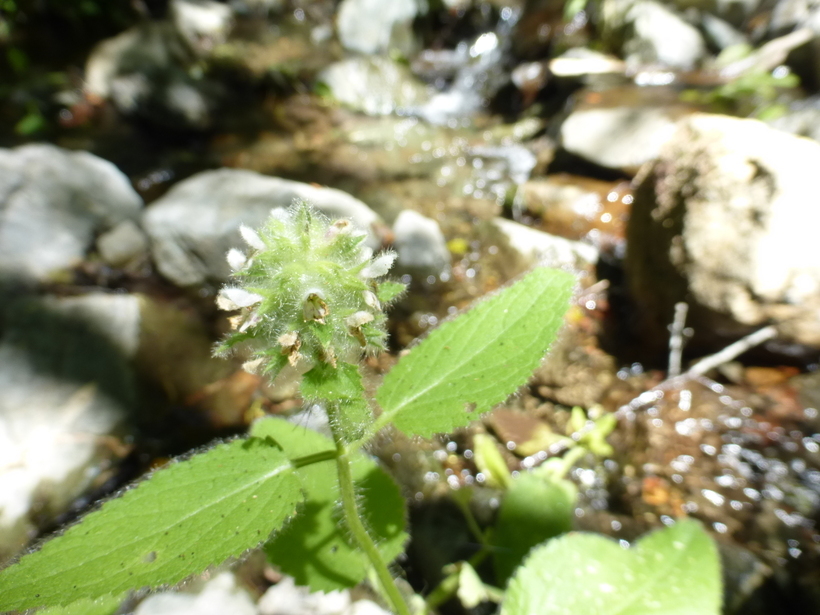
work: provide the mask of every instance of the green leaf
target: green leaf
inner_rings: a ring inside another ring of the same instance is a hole
[[[113,615],[118,609],[126,596],[108,596],[94,600],[88,599],[83,599],[72,603],[66,606],[58,606],[50,607],[45,609],[37,610],[36,615]]]
[[[307,503],[300,515],[283,530],[275,535],[264,549],[270,561],[295,578],[297,584],[309,586],[315,591],[328,591],[354,586],[365,578],[370,565],[365,555],[349,542],[349,533],[344,529],[341,510],[338,506],[340,499],[335,461],[330,460],[300,467],[298,473],[307,494]],[[353,476],[361,496],[359,502],[366,526],[386,561],[393,561],[402,551],[408,535],[404,531],[404,502],[397,487],[390,477],[369,458],[362,455],[354,461]],[[286,454],[292,459],[335,449],[333,443],[322,435],[280,419],[269,418],[255,423],[251,435],[271,437],[282,444]]]
[[[535,474],[524,473],[512,481],[505,495],[500,508],[493,535],[494,550],[493,555],[497,583],[502,588],[516,568],[532,548],[548,539],[570,531],[572,527],[577,491],[573,484],[563,479],[551,480]]]
[[[43,605],[66,605],[83,598],[93,599],[139,587],[172,584],[258,545],[293,515],[302,496],[293,467],[279,448],[269,440],[251,439],[227,443],[158,471],[149,479],[85,517],[82,522],[0,573],[0,611],[30,608]]]
[[[390,281],[384,281],[379,284],[377,291],[377,297],[380,302],[384,304],[389,304],[407,290],[407,286],[403,283]]]
[[[508,488],[512,481],[512,475],[496,444],[496,440],[487,434],[478,433],[473,436],[473,444],[474,462],[478,471],[484,475],[486,485],[495,488]]]
[[[583,613],[587,615],[719,615],[721,608],[721,581],[719,560],[715,544],[696,521],[684,520],[673,526],[644,536],[632,549],[624,549],[612,540],[593,534],[572,534],[552,540],[534,550],[510,582],[500,615],[564,615],[568,613]]]
[[[383,410],[376,426],[384,426],[392,422],[406,434],[427,437],[435,433],[448,432],[471,421],[501,402],[523,385],[546,353],[562,323],[574,285],[574,277],[566,272],[538,267],[520,280],[452,321],[444,323],[399,361],[392,371],[387,374],[375,397]]]

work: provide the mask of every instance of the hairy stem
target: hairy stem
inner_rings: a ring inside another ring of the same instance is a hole
[[[338,474],[340,492],[345,522],[354,540],[367,557],[374,569],[386,597],[397,615],[410,615],[410,610],[398,589],[387,565],[377,547],[361,520],[359,508],[357,502],[351,467],[350,453],[351,449],[345,444],[342,435],[337,428],[334,415],[338,414],[338,406],[329,401],[327,410],[336,447],[336,462]]]

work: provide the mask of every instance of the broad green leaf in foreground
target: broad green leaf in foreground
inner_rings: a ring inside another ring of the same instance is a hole
[[[128,589],[174,583],[258,545],[292,516],[303,497],[293,468],[281,450],[271,440],[251,439],[223,444],[157,472],[149,479],[85,517],[80,523],[0,573],[0,611],[30,608],[43,605],[66,605],[81,599],[121,594]]]
[[[108,596],[96,599],[83,599],[64,606],[56,606],[37,610],[35,615],[114,615],[118,610],[125,597],[123,596]]]
[[[295,579],[297,584],[310,586],[314,591],[329,591],[353,586],[364,579],[369,568],[369,562],[362,551],[350,543],[349,534],[345,529],[338,504],[340,499],[335,461],[331,460],[300,467],[298,472],[307,496],[307,502],[300,515],[272,538],[264,548],[270,560]],[[390,562],[402,552],[407,536],[405,532],[404,503],[398,488],[389,476],[367,457],[361,454],[354,462],[353,477],[360,494],[359,503],[363,518],[384,559]],[[281,443],[286,454],[292,459],[334,449],[333,443],[322,435],[280,419],[270,418],[256,422],[251,434],[259,437],[268,436]]]
[[[375,397],[383,411],[378,422],[379,427],[393,422],[397,428],[409,435],[429,436],[435,433],[446,432],[467,424],[505,399],[523,385],[542,360],[562,323],[575,281],[570,273],[541,267],[452,321],[444,323],[405,356],[385,378]]]
[[[493,556],[497,584],[502,587],[513,572],[532,548],[548,539],[570,531],[572,527],[577,491],[573,483],[563,479],[550,479],[531,473],[525,473],[512,480],[502,502],[493,534]]]
[[[671,527],[646,535],[633,548],[625,549],[613,540],[597,535],[577,533],[554,539],[533,550],[510,582],[500,615],[563,615],[574,613],[589,615],[718,615],[721,610],[721,580],[719,560],[715,544],[696,521],[684,520]]]

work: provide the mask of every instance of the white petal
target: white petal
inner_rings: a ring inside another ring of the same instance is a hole
[[[363,292],[364,302],[370,307],[376,310],[381,310],[381,306],[379,301],[377,297],[373,292],[365,290]]]
[[[240,288],[232,287],[223,287],[220,291],[216,299],[217,305],[220,309],[227,310],[235,310],[244,307],[248,307],[261,302],[264,298],[260,295],[245,290]]]
[[[382,254],[371,262],[371,263],[363,268],[360,274],[363,278],[375,278],[387,274],[396,258],[396,254],[391,252],[387,252]]]
[[[257,233],[252,229],[242,224],[239,229],[241,235],[247,244],[257,250],[264,250],[266,246]]]
[[[238,271],[242,269],[247,263],[247,259],[244,253],[237,249],[230,249],[227,254],[227,261],[233,272]]]
[[[366,323],[374,320],[374,317],[372,313],[365,311],[358,311],[351,315],[346,318],[345,322],[348,326],[353,328],[357,328]]]
[[[290,214],[288,210],[282,207],[277,207],[270,210],[270,217],[280,221],[285,222],[289,221],[291,218]]]
[[[258,358],[250,361],[243,363],[242,368],[247,372],[253,374],[259,374],[259,369],[264,362],[264,358]]]
[[[359,262],[365,262],[369,260],[373,255],[373,251],[370,247],[366,246],[362,246],[359,251]]]

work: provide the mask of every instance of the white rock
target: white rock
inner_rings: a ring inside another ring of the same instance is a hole
[[[633,5],[627,14],[626,22],[632,22],[634,30],[633,37],[626,44],[626,51],[631,57],[626,61],[641,64],[657,62],[670,68],[682,70],[692,70],[705,55],[707,49],[699,31],[666,6],[652,0],[641,0]]]
[[[148,240],[143,232],[133,220],[125,220],[109,231],[99,236],[97,240],[97,248],[103,260],[107,263],[114,266],[122,266],[140,257],[148,252]]]
[[[573,111],[563,123],[560,130],[562,146],[569,152],[605,167],[634,172],[643,164],[656,158],[662,146],[675,131],[677,121],[683,112],[680,108],[663,106],[645,106],[641,105],[598,108],[584,108]]]
[[[132,188],[127,178],[111,163],[85,152],[72,152],[49,145],[29,145],[11,150],[0,149],[0,273],[12,277],[45,281],[52,272],[72,266],[82,259],[93,243],[95,235],[127,219],[136,218],[142,208],[142,199]]]
[[[671,314],[674,301],[691,301],[692,327],[703,329],[704,336],[719,329],[730,337],[772,321],[797,342],[820,346],[820,254],[817,248],[817,230],[820,226],[820,202],[813,179],[820,164],[820,143],[777,131],[760,122],[717,115],[698,114],[682,122],[677,133],[664,148],[658,161],[636,178],[637,186],[629,228],[626,268],[635,298],[657,326]]]
[[[336,26],[340,41],[346,49],[367,54],[383,53],[396,49],[406,54],[414,50],[412,23],[416,16],[426,10],[426,2],[422,0],[342,0],[338,9]]]
[[[257,615],[257,610],[248,593],[243,589],[237,586],[235,576],[230,573],[224,572],[211,579],[198,593],[176,592],[164,592],[152,595],[145,599],[134,611],[134,615]]]
[[[259,601],[257,607],[260,615],[342,615],[346,613],[350,605],[349,591],[315,592],[311,593],[308,588],[296,586],[292,577],[285,577],[280,582],[268,589]]]
[[[99,462],[112,455],[110,450],[101,445],[102,437],[108,436],[132,408],[135,392],[132,372],[126,360],[136,352],[139,339],[140,317],[138,302],[133,296],[100,294],[70,298],[23,298],[5,302],[3,318],[6,329],[0,341],[0,560],[12,554],[28,541],[36,529],[34,518],[50,519],[64,511],[70,503],[84,491],[99,470]]]
[[[437,275],[449,271],[450,263],[450,255],[445,238],[437,222],[411,210],[404,210],[398,216],[393,226],[394,236],[394,246],[398,253],[398,266],[402,269],[414,271],[424,274]]]
[[[531,262],[553,267],[566,267],[575,268],[579,266],[583,267],[596,264],[598,260],[598,251],[594,246],[552,235],[503,218],[497,218],[492,222],[509,240],[510,246]]]
[[[386,57],[373,56],[371,57],[352,57],[329,65],[318,75],[318,81],[326,86],[333,97],[341,103],[355,110],[371,115],[386,115],[418,108],[428,101],[432,91],[412,75],[408,68]]]
[[[217,45],[226,42],[233,25],[233,15],[230,7],[222,3],[211,0],[171,0],[169,8],[170,18],[176,29],[194,51],[201,55],[205,55]]]
[[[262,175],[251,171],[234,169],[222,169],[200,173],[181,182],[145,210],[143,225],[151,240],[153,258],[161,274],[179,286],[191,286],[208,281],[226,281],[232,273],[224,255],[232,248],[245,248],[239,230],[242,225],[252,228],[260,227],[267,219],[272,208],[290,207],[294,200],[303,199],[331,218],[350,218],[360,228],[368,231],[380,219],[367,205],[343,191]],[[379,244],[372,233],[367,241],[375,247]]]

